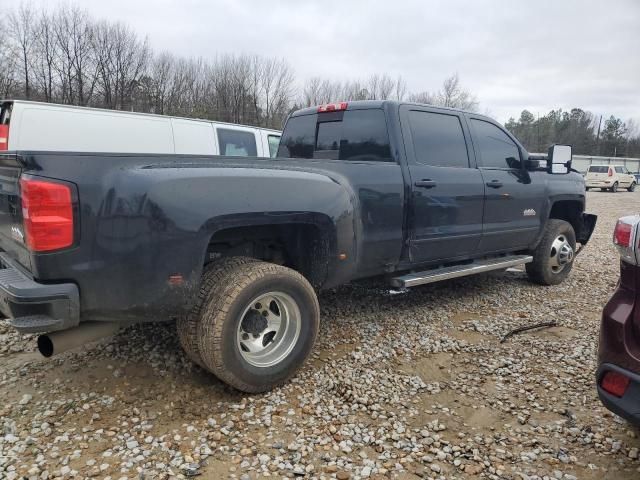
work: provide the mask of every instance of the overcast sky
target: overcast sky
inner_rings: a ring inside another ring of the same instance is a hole
[[[444,78],[455,72],[459,73],[462,84],[478,96],[481,111],[487,110],[502,122],[526,109],[542,115],[551,109],[579,107],[601,114],[640,119],[640,0],[552,0],[422,1],[418,0],[368,1],[364,0],[320,1],[285,0],[80,0],[74,3],[85,8],[96,17],[127,22],[148,39],[153,48],[187,56],[211,58],[220,53],[247,53],[283,57],[290,63],[300,81],[312,76],[323,76],[335,79],[356,79],[378,72],[405,77],[410,91],[437,90]],[[21,0],[0,0],[0,4],[18,5]]]

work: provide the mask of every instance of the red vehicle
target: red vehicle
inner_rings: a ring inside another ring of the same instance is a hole
[[[600,333],[597,378],[597,387],[599,396],[605,407],[634,424],[640,425],[640,215],[619,218],[615,228],[613,240],[620,253],[620,279],[615,292],[604,308]]]

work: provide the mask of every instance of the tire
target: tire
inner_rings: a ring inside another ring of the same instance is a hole
[[[216,281],[203,283],[202,299],[197,324],[198,353],[204,367],[226,383],[243,392],[252,393],[264,392],[284,383],[298,370],[310,354],[316,339],[319,327],[319,306],[315,292],[307,280],[296,271],[279,265],[257,261],[241,262],[217,272]]]
[[[190,312],[177,320],[177,331],[180,344],[187,355],[193,362],[206,369],[199,352],[197,327],[202,313],[202,308],[209,294],[210,290],[216,287],[229,271],[234,271],[237,266],[256,261],[256,259],[245,257],[228,257],[212,262],[205,267],[202,277],[201,287],[198,296],[194,305]]]
[[[529,279],[533,282],[542,285],[557,285],[566,279],[572,269],[576,246],[575,233],[572,225],[563,220],[549,219],[546,225],[544,234],[536,249],[532,252],[533,261],[525,265]]]
[[[618,182],[615,182],[611,188],[611,192],[616,193],[618,190]]]
[[[634,183],[633,181],[630,186],[629,186],[627,190],[630,192],[634,192],[636,185],[635,181]]]

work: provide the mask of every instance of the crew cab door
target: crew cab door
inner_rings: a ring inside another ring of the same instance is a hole
[[[500,126],[483,118],[476,118],[469,116],[469,121],[475,151],[485,187],[485,195],[482,238],[479,249],[480,253],[489,253],[525,249],[534,241],[541,227],[541,214],[545,213],[546,189],[545,182],[546,172],[529,172],[523,168],[520,148],[514,139]]]
[[[476,252],[481,238],[484,195],[484,185],[481,174],[473,161],[470,139],[464,118],[457,112],[413,105],[401,105],[400,112],[402,131],[407,154],[411,190],[408,221],[410,230],[409,247],[410,262],[416,263],[468,257]]]

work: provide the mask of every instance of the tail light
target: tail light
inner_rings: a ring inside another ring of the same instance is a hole
[[[640,235],[638,232],[640,229],[640,215],[623,217],[618,220],[615,227],[613,235],[613,242],[616,246],[620,254],[622,260],[635,265],[640,263]]]
[[[322,105],[318,106],[317,112],[320,113],[346,110],[348,106],[348,102],[342,102],[338,103],[334,103],[325,105]]]
[[[9,130],[9,125],[0,125],[0,151],[4,151],[8,150]]]
[[[606,392],[619,398],[623,397],[630,383],[630,379],[624,375],[620,373],[612,371],[607,371],[602,378],[600,385],[602,389],[606,391]]]
[[[67,185],[46,180],[36,180],[32,178],[21,178],[20,183],[24,228],[27,246],[33,251],[38,252],[57,250],[73,246],[74,238],[73,198],[71,187]]]
[[[610,166],[608,170],[608,175],[609,177],[613,176],[613,170]]]

